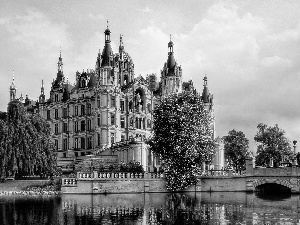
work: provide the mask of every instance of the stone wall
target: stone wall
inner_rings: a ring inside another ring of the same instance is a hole
[[[225,177],[219,176],[221,177],[202,177],[200,181],[198,182],[196,186],[194,185],[186,189],[188,190],[185,191],[192,191],[211,192],[230,192],[247,191],[247,187],[246,182],[247,178],[243,176],[229,177]]]
[[[167,192],[164,179],[153,179],[149,180],[145,179],[138,179],[136,180],[123,180],[125,181],[117,180],[113,181],[105,180],[82,180],[78,181],[76,185],[62,186],[61,193],[69,193],[67,194],[74,193],[72,194],[79,193],[94,194],[103,193],[101,194],[110,193],[133,193],[156,192]]]

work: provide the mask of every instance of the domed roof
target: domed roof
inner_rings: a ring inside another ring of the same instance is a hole
[[[110,57],[112,53],[111,45],[106,43],[102,52],[102,61],[101,66],[109,66],[110,64]]]
[[[176,63],[174,57],[173,53],[170,53],[168,57],[167,63],[168,73],[169,74],[174,74],[174,71]]]
[[[111,33],[108,27],[107,27],[104,33],[106,34],[110,34]]]

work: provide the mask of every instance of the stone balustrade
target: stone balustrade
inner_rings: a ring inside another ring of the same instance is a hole
[[[236,172],[238,171],[226,170],[206,170],[208,171],[204,171],[198,176],[201,177],[228,177],[239,176],[243,176],[245,175],[245,171],[240,171]]]
[[[62,181],[62,185],[65,186],[77,186],[77,179],[75,178],[63,178]]]
[[[62,185],[65,186],[77,186],[77,182],[80,180],[95,180],[99,181],[104,180],[114,181],[131,180],[140,180],[147,179],[145,180],[152,179],[163,179],[165,174],[161,173],[137,173],[117,172],[100,172],[94,171],[92,172],[78,172],[77,174],[77,178],[63,178],[62,181]]]

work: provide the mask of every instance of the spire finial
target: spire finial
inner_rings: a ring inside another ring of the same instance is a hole
[[[108,19],[107,21],[107,29],[108,27]]]
[[[123,36],[124,35],[120,34],[120,46],[124,45],[123,44],[123,39],[122,41]]]
[[[204,86],[207,86],[207,75],[205,73],[205,76],[203,80],[204,80]]]
[[[170,35],[170,42],[171,40],[171,33]]]
[[[14,81],[14,69],[13,71],[13,83]]]
[[[60,58],[61,56],[61,45],[60,47]]]

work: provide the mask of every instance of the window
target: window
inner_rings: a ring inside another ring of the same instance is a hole
[[[115,115],[113,114],[111,114],[111,125],[114,125],[115,123]]]
[[[68,112],[67,114],[67,108],[63,108],[63,118],[66,118],[68,115],[67,116]]]
[[[58,100],[58,94],[55,94],[54,98],[56,99],[53,101],[57,102]]]
[[[68,124],[67,123],[63,123],[63,133],[67,133],[68,131]]]
[[[142,123],[142,128],[145,129],[146,129],[146,122],[145,118],[143,118]]]
[[[74,148],[77,149],[78,149],[78,145],[79,147],[78,142],[78,138],[75,138],[75,142],[74,146],[75,144]]]
[[[90,115],[91,113],[91,104],[88,104],[87,107],[87,114]]]
[[[147,121],[147,128],[151,128],[151,120],[149,118]]]
[[[58,140],[55,140],[54,146],[56,151],[58,150]]]
[[[133,109],[132,105],[132,101],[130,101],[129,104],[129,111],[132,111],[132,107]]]
[[[78,121],[75,121],[75,132],[78,132],[79,128],[78,130]]]
[[[49,110],[47,110],[47,119],[51,119],[50,113],[52,112]]]
[[[85,131],[85,120],[82,120],[81,123],[81,131]]]
[[[67,149],[67,139],[63,139],[63,150],[66,151]]]
[[[115,142],[115,134],[113,133],[111,133],[111,144],[114,144]]]
[[[78,116],[78,106],[75,106],[75,116]]]
[[[133,118],[130,118],[130,127],[133,127],[133,125],[134,121],[133,123]]]
[[[121,113],[122,112],[124,112],[125,108],[125,103],[122,99],[120,102]]]
[[[136,128],[138,128],[138,125],[139,121],[138,123],[138,118],[136,118],[135,125]]]
[[[87,130],[90,131],[91,129],[91,120],[89,118],[87,121]]]
[[[124,142],[125,140],[125,135],[121,135],[121,142]]]
[[[55,109],[55,119],[59,118],[58,117],[58,109]]]
[[[125,118],[122,116],[120,120],[121,126],[121,128],[125,128]]]
[[[97,125],[100,126],[101,120],[100,114],[98,114],[97,119]]]
[[[107,83],[107,72],[105,69],[103,72],[103,85],[106,85]]]
[[[100,133],[97,133],[97,137],[98,143],[97,143],[99,147],[101,144],[101,138]]]
[[[81,139],[81,149],[85,149],[85,138],[83,136]]]
[[[148,102],[147,107],[148,113],[151,113],[151,104],[149,103]]]
[[[115,107],[115,96],[111,96],[111,107]]]
[[[58,134],[58,124],[56,122],[55,127],[55,132],[53,133]]]
[[[85,105],[81,105],[81,115],[85,115]]]
[[[83,88],[86,86],[86,83],[84,79],[82,79],[80,84],[82,85],[80,85],[82,89]]]
[[[92,147],[92,137],[88,137],[88,143],[87,141],[88,147],[86,148],[91,149]]]
[[[142,119],[140,117],[139,120],[139,127],[137,128],[141,129],[142,127],[141,128],[142,123]]]
[[[100,96],[98,96],[97,101],[97,107],[100,108]]]

